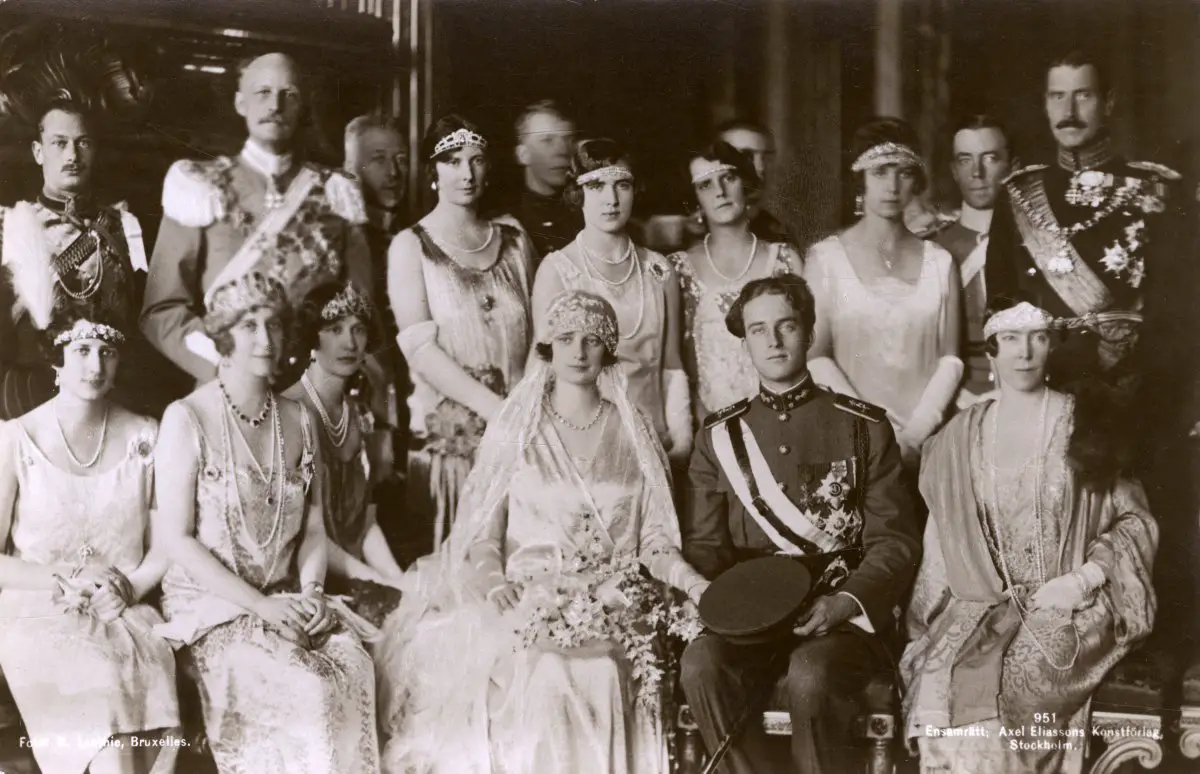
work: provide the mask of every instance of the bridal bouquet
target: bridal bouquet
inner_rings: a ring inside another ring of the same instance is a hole
[[[636,556],[610,556],[590,520],[584,518],[579,551],[567,561],[560,580],[553,585],[531,584],[526,586],[526,600],[532,609],[529,620],[519,632],[523,647],[528,648],[540,642],[562,649],[569,649],[606,641],[619,643],[632,665],[632,675],[637,685],[638,705],[656,711],[660,705],[660,686],[667,661],[672,655],[668,641],[672,636],[688,643],[699,634],[701,626],[694,606],[675,604],[666,585],[643,574],[641,564]]]

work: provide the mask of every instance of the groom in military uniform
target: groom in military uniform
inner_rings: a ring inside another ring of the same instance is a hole
[[[813,298],[804,280],[791,274],[748,282],[727,315],[726,326],[743,341],[760,377],[761,392],[707,417],[693,453],[681,522],[684,556],[710,581],[739,562],[771,555],[809,556],[858,549],[859,559],[843,569],[844,583],[807,604],[782,647],[787,658],[785,685],[792,722],[792,757],[797,771],[828,774],[849,771],[847,756],[854,695],[891,662],[888,645],[896,630],[895,608],[905,597],[919,561],[920,528],[902,478],[899,448],[882,408],[817,387],[808,373],[806,359],[814,322]],[[761,697],[746,694],[764,660],[762,649],[707,633],[689,644],[682,657],[681,682],[708,750],[715,751],[748,705],[761,711]],[[744,774],[771,770],[761,724],[751,723],[730,749],[723,771]]]

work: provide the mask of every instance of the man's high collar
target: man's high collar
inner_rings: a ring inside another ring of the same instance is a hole
[[[993,214],[993,209],[977,209],[964,202],[961,208],[959,222],[962,226],[978,233],[986,234],[989,232]]]
[[[254,170],[267,177],[274,178],[284,175],[292,168],[294,155],[290,153],[279,155],[265,149],[248,137],[241,152],[241,159]]]
[[[1057,162],[1059,167],[1069,172],[1075,173],[1095,169],[1107,163],[1114,158],[1111,138],[1107,135],[1103,135],[1094,142],[1082,148],[1069,150],[1059,147],[1057,154]]]
[[[37,201],[44,207],[58,214],[64,214],[80,218],[94,218],[99,210],[94,197],[90,191],[71,196],[64,194],[44,190],[38,194]]]
[[[816,393],[816,386],[807,372],[802,379],[795,385],[781,392],[777,393],[760,384],[760,390],[759,397],[766,406],[773,411],[780,412],[787,412],[793,410],[804,403]]]
[[[395,209],[388,209],[367,204],[367,211],[368,225],[372,228],[389,235],[393,235],[398,231],[397,227],[401,220],[398,213]]]

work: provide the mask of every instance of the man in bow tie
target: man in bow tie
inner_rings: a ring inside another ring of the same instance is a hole
[[[300,73],[291,57],[276,53],[259,56],[242,67],[234,107],[246,123],[248,137],[239,155],[202,161],[181,160],[172,165],[164,181],[163,200],[164,216],[152,258],[140,325],[147,338],[173,362],[201,383],[214,377],[219,355],[203,331],[201,319],[205,295],[227,275],[237,275],[244,266],[257,264],[264,251],[276,251],[275,273],[294,303],[318,283],[330,279],[350,279],[369,297],[373,289],[370,251],[361,226],[366,222],[365,204],[357,180],[342,172],[299,159],[298,134],[308,105]],[[280,363],[287,364],[290,357],[306,360],[306,353],[282,353]]]

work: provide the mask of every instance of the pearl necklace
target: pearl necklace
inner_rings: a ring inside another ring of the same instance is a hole
[[[991,462],[991,510],[1001,573],[1021,622],[1028,632],[1033,643],[1051,667],[1058,671],[1069,671],[1075,664],[1081,648],[1081,639],[1073,621],[1068,624],[1075,632],[1075,651],[1067,665],[1059,665],[1054,661],[1028,624],[1027,619],[1030,614],[1016,592],[1008,566],[999,518],[1000,501],[997,470],[995,465],[998,427],[999,401],[992,408],[991,424],[992,438],[990,458]],[[1036,535],[1036,557],[1039,589],[1046,584],[1046,574],[1044,548],[1042,544],[1043,526],[1041,493],[1046,460],[1044,447],[1050,390],[1046,389],[1043,395],[1038,438],[1039,446],[1038,455],[1035,461],[1034,508]]]
[[[99,442],[93,455],[88,461],[84,462],[79,459],[70,447],[57,411],[57,403],[55,403],[54,414],[59,435],[64,448],[71,461],[79,468],[90,469],[98,463],[105,445],[110,408],[106,407],[101,426]]]
[[[489,230],[487,238],[479,247],[471,249],[462,247],[451,241],[443,235],[440,240],[457,252],[468,254],[480,253],[490,245],[495,237],[496,229],[494,224],[489,223]]]
[[[341,448],[347,440],[349,428],[349,421],[350,409],[344,393],[342,399],[342,411],[340,419],[336,424],[332,422],[325,406],[319,394],[312,383],[306,371],[301,378],[302,385],[311,402],[313,403],[332,442],[335,447]]]
[[[629,269],[624,277],[615,281],[606,279],[601,271],[596,272],[604,282],[612,286],[619,286],[624,284],[631,278],[635,268],[636,260],[630,260],[633,250],[632,240],[627,240],[626,248],[619,259],[613,260],[603,257],[596,258],[583,242],[582,238],[578,238],[577,241],[582,255],[590,268],[596,268],[597,261],[610,266],[618,266],[628,260],[630,261]]]
[[[222,427],[224,439],[226,462],[225,480],[227,486],[232,486],[236,495],[236,504],[241,527],[249,539],[260,551],[264,551],[276,538],[280,531],[283,519],[283,486],[285,477],[282,470],[285,464],[285,448],[278,407],[273,401],[271,412],[273,442],[273,458],[278,460],[280,469],[276,477],[276,464],[271,464],[268,476],[277,479],[277,492],[275,496],[268,495],[265,502],[268,507],[274,506],[275,512],[272,527],[266,538],[260,542],[255,536],[246,520],[243,498],[235,476],[230,469],[234,465],[233,452],[229,434],[230,419],[228,413],[223,415]],[[272,574],[282,549],[276,551],[275,556],[267,573],[268,577]],[[247,448],[254,463],[259,469],[260,479],[263,475],[261,467],[247,443]]]
[[[558,413],[548,398],[543,401],[546,407],[555,420],[572,430],[579,432],[585,432],[594,427],[604,413],[605,407],[605,403],[602,399],[595,414],[589,422],[581,426],[575,424]]]
[[[609,280],[598,271],[594,267],[589,255],[581,240],[576,239],[583,259],[584,271],[590,279],[601,282],[611,287],[619,287],[625,284],[636,270],[638,281],[638,288],[639,308],[637,321],[628,333],[619,333],[619,338],[623,340],[632,340],[638,333],[644,321],[646,304],[645,281],[640,259],[630,240],[628,251],[631,255],[629,271],[625,277],[618,281]],[[618,326],[622,331],[625,326]]]
[[[711,234],[706,234],[703,241],[704,252],[708,262],[716,275],[728,283],[735,283],[740,281],[749,271],[755,260],[759,244],[757,235],[751,233],[752,239],[752,245],[746,263],[740,272],[735,276],[731,277],[723,273],[716,265],[711,254],[709,243]]]

